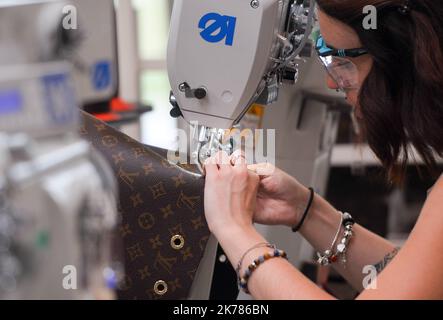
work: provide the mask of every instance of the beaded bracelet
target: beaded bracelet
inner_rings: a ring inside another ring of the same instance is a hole
[[[239,261],[236,268],[237,278],[239,282],[240,280],[240,272],[243,262],[243,261],[247,254],[254,250],[255,249],[266,247],[271,249],[276,250],[276,246],[266,242],[262,242],[264,243],[260,243],[252,247],[245,252]]]
[[[355,223],[355,222],[352,217],[349,213],[343,213],[343,225],[345,229],[343,237],[340,242],[337,246],[337,253],[341,255],[342,259],[342,264],[345,265],[347,261],[346,256],[347,250],[349,246],[349,243],[353,235],[353,227]]]
[[[318,258],[317,261],[319,265],[325,266],[331,263],[336,262],[338,257],[337,256],[332,254],[332,248],[334,248],[339,236],[343,222],[343,214],[340,214],[340,222],[337,231],[330,247],[331,249],[326,250],[323,254],[317,253]]]
[[[275,249],[273,252],[267,253],[261,256],[256,259],[249,265],[244,274],[242,278],[239,279],[239,286],[244,292],[248,294],[250,293],[248,289],[248,282],[250,278],[253,273],[260,265],[269,260],[275,258],[281,258],[288,259],[287,256],[286,252],[282,250]]]
[[[326,266],[333,263],[337,262],[339,257],[341,257],[341,261],[344,266],[347,262],[346,258],[346,254],[349,243],[353,235],[353,226],[355,223],[352,217],[349,213],[342,213],[340,212],[342,216],[341,223],[338,230],[336,237],[341,229],[341,226],[343,226],[345,230],[342,238],[339,244],[337,244],[335,252],[333,251],[337,237],[334,240],[332,244],[331,249],[325,251],[322,256],[319,252],[318,255],[317,263],[323,266]]]

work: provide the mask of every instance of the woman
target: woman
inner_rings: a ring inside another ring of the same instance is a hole
[[[209,226],[226,252],[232,264],[237,268],[241,287],[258,299],[332,299],[333,297],[311,282],[282,257],[284,253],[266,244],[266,240],[254,229],[253,222],[294,227],[319,251],[319,264],[330,264],[351,284],[361,292],[357,299],[443,299],[443,177],[437,180],[425,203],[417,223],[405,245],[399,250],[391,243],[356,224],[348,214],[343,214],[285,173],[277,169],[269,176],[259,176],[249,170],[241,156],[230,157],[220,152],[206,163],[205,211]],[[321,36],[317,42],[317,51],[328,70],[327,84],[332,89],[344,90],[361,123],[370,146],[386,168],[390,181],[401,181],[407,161],[406,152],[412,144],[432,172],[436,166],[435,156],[442,157],[443,150],[443,2],[434,0],[317,0]],[[367,4],[377,7],[378,25],[376,30],[366,30],[363,23],[365,16],[363,9]],[[364,280],[368,271],[367,266],[373,266],[377,272],[376,288],[364,288]]]

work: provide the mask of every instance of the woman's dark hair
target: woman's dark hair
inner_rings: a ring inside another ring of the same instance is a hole
[[[414,147],[431,173],[436,174],[437,163],[436,157],[443,157],[443,0],[317,0],[319,9],[331,17],[351,27],[358,35],[363,45],[369,52],[373,59],[373,67],[360,89],[359,100],[362,116],[361,122],[365,136],[371,148],[386,168],[391,181],[401,182],[405,173],[410,145]],[[378,27],[374,30],[365,30],[363,22],[366,15],[362,9],[369,4],[377,8]],[[406,3],[410,4],[411,12],[405,12],[401,9]]]

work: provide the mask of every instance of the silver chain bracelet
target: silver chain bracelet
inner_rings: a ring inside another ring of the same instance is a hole
[[[317,263],[322,266],[326,266],[338,261],[339,257],[341,257],[341,261],[344,267],[347,261],[346,255],[349,243],[353,235],[353,226],[355,222],[352,217],[349,213],[345,213],[339,212],[341,216],[341,221],[335,236],[331,245],[330,249],[326,250],[323,254],[317,253]],[[344,231],[343,236],[340,242],[336,245],[342,226],[344,227]]]

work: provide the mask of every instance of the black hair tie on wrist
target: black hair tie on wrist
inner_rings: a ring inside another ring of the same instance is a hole
[[[315,193],[313,188],[311,187],[309,188],[310,192],[310,195],[307,206],[305,210],[301,220],[299,223],[299,224],[292,228],[292,230],[294,233],[299,231],[303,224],[309,212],[312,205]]]

